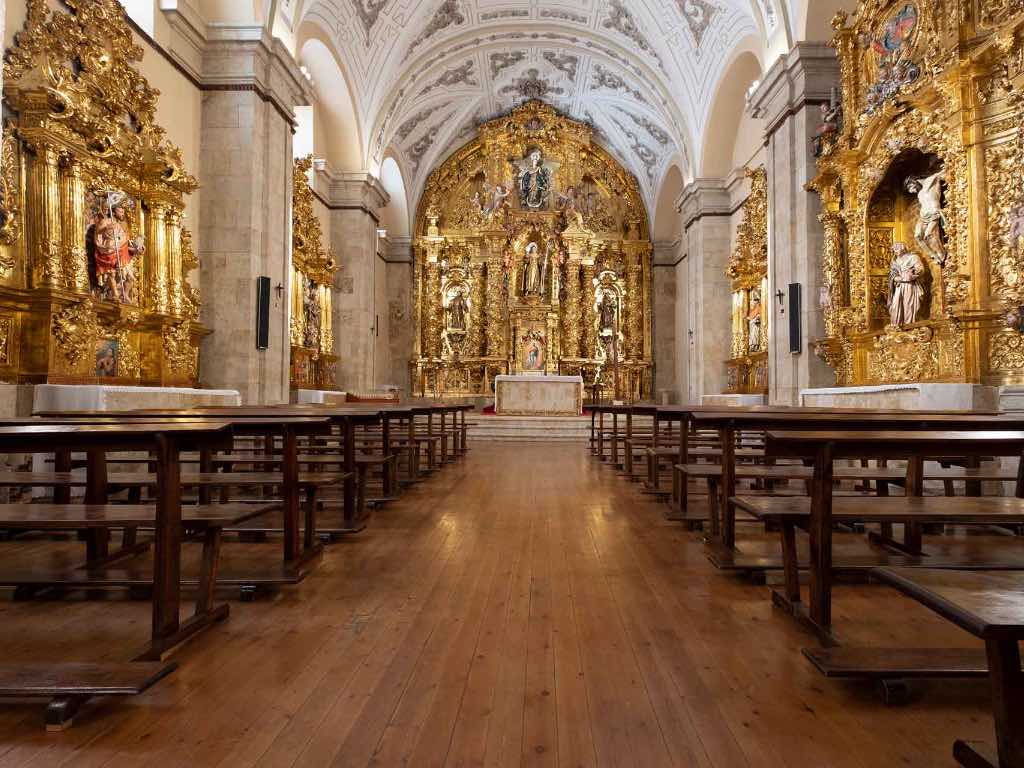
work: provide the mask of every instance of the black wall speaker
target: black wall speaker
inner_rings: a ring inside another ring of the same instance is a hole
[[[256,348],[263,350],[269,347],[269,323],[271,278],[266,276],[259,276],[257,280],[257,305],[256,328]]]
[[[788,287],[789,310],[789,340],[790,352],[793,354],[800,354],[802,350],[801,330],[801,304],[802,288],[800,283],[790,283]]]

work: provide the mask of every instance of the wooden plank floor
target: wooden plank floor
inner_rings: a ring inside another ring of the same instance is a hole
[[[799,652],[814,641],[771,608],[766,588],[712,570],[698,537],[663,519],[661,506],[591,459],[582,445],[474,444],[471,455],[376,514],[366,532],[328,547],[322,568],[306,582],[259,603],[233,603],[231,619],[178,652],[179,670],[142,697],[90,703],[68,733],[46,734],[40,705],[0,702],[0,768],[100,767],[443,766],[753,766],[881,768],[885,766],[950,766],[953,738],[992,738],[985,681],[921,684],[909,705],[887,709],[868,687],[822,679]],[[9,660],[126,658],[148,635],[148,606],[131,601],[0,602],[0,655]],[[883,586],[847,585],[836,588],[836,631],[861,643],[969,646],[974,640]],[[0,558],[6,566],[67,558],[79,545],[69,542],[0,542]],[[277,557],[278,544],[225,544],[228,560]]]

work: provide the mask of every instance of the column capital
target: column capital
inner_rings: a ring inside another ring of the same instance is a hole
[[[754,116],[765,118],[765,133],[770,136],[781,122],[794,112],[807,106],[828,103],[832,89],[840,84],[839,63],[833,48],[825,43],[815,42],[800,42],[787,54],[779,57],[762,78],[758,86],[751,95],[749,101]]]
[[[682,239],[678,237],[672,240],[658,240],[653,243],[653,266],[674,266],[682,257]]]
[[[376,218],[379,210],[390,202],[390,196],[377,177],[367,171],[358,171],[354,172],[334,172],[330,174],[330,205],[342,208],[361,208]]]
[[[710,178],[700,178],[694,180],[685,187],[676,203],[677,210],[682,214],[683,226],[685,230],[700,219],[706,216],[727,216],[730,212],[730,197],[727,184],[724,179]]]
[[[387,248],[385,252],[385,261],[389,263],[413,263],[413,238],[409,237],[389,237]]]

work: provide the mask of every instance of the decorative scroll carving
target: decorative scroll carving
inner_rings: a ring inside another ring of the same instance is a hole
[[[412,368],[414,392],[435,395],[488,394],[495,373],[547,371],[585,375],[589,383],[603,367],[606,382],[615,378],[618,396],[631,399],[649,396],[651,383],[650,246],[643,202],[637,181],[591,140],[592,128],[565,117],[540,101],[530,101],[505,116],[480,125],[477,136],[430,175],[419,207],[416,249],[418,284],[418,346]],[[601,305],[589,300],[605,272],[616,287],[615,329],[599,329]],[[608,341],[615,340],[614,364],[608,364]],[[467,313],[456,296],[465,297]]]
[[[190,365],[186,378],[171,373],[165,359],[164,325],[190,321],[188,338],[182,341],[196,358],[196,345],[208,331],[198,324],[199,295],[186,279],[195,262],[182,222],[186,198],[198,185],[183,166],[180,150],[168,141],[155,118],[158,95],[136,67],[143,54],[117,0],[75,0],[59,5],[40,0],[27,0],[24,26],[4,56],[4,101],[12,116],[3,138],[3,177],[0,181],[0,273],[15,272],[15,283],[0,288],[0,301],[20,303],[13,322],[22,330],[9,344],[24,346],[9,350],[13,378],[27,382],[89,383],[111,376],[127,384],[197,383],[198,366]]]
[[[1024,73],[1020,32],[1024,11],[1019,3],[975,3],[970,0],[861,0],[852,24],[842,12],[833,21],[842,81],[842,123],[818,162],[818,173],[809,186],[821,196],[825,229],[822,302],[827,336],[813,346],[835,370],[839,384],[866,384],[921,380],[1008,383],[1024,382],[1021,369],[1013,364],[1004,328],[1024,328],[1024,283],[1024,193],[1019,182],[1024,156],[1020,127],[1024,121]],[[890,277],[894,250],[901,242],[922,260],[915,272],[921,301],[911,320],[912,301],[897,315],[892,312],[894,290],[908,291]]]

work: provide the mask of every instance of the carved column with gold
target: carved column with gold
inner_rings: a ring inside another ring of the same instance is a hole
[[[624,248],[624,257],[626,264],[627,294],[627,359],[638,361],[643,359],[644,349],[644,337],[643,332],[645,299],[644,295],[643,272],[641,260],[644,252],[644,244],[625,243]]]
[[[182,296],[182,278],[183,274],[181,252],[181,211],[172,207],[168,209],[165,224],[166,259],[168,276],[168,300],[170,313],[181,314],[183,305]]]
[[[70,156],[65,159],[61,182],[61,201],[62,235],[65,245],[63,271],[67,285],[74,290],[85,293],[90,290],[87,262],[84,246],[86,236],[85,221],[81,214],[84,209],[85,190],[81,163],[77,158]]]
[[[505,293],[502,252],[505,242],[503,238],[495,237],[488,239],[487,275],[486,350],[487,355],[493,358],[504,357],[507,353],[504,344],[504,303]]]
[[[62,237],[61,224],[59,151],[48,142],[40,142],[35,146],[36,156],[31,166],[28,208],[35,220],[29,230],[32,235],[30,245],[33,258],[33,279],[36,286],[60,287],[63,282],[61,250]]]
[[[586,359],[592,359],[596,357],[597,343],[597,330],[593,314],[594,290],[594,283],[596,275],[595,261],[591,258],[584,261],[582,265],[583,278],[582,285],[583,296],[582,301],[582,335],[583,348],[582,357]]]
[[[160,202],[151,205],[148,215],[144,272],[151,309],[160,313],[168,313],[168,282],[166,256],[167,248],[166,215],[168,207]]]
[[[480,260],[480,256],[478,252],[474,256],[474,260],[471,266],[471,299],[469,337],[467,344],[467,355],[474,357],[482,354],[484,346],[485,313],[486,291],[486,264]]]

